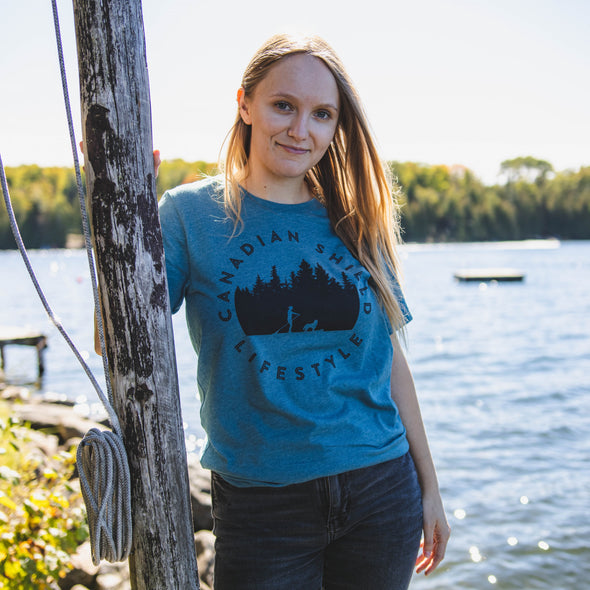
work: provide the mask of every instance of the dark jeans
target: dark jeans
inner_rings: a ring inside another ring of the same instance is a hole
[[[375,466],[279,488],[263,487],[238,488],[228,483],[216,473],[212,473],[212,487],[214,530],[216,537],[215,590],[401,590],[408,587],[418,552],[422,528],[421,493],[412,459],[409,454]]]

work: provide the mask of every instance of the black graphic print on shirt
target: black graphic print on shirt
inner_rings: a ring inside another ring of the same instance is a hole
[[[366,349],[365,340],[371,336],[376,321],[382,329],[386,324],[374,312],[376,307],[368,273],[334,236],[328,234],[325,241],[314,242],[294,230],[273,230],[269,239],[257,234],[246,241],[233,242],[231,253],[224,252],[225,264],[218,265],[217,319],[237,337],[231,346],[242,363],[246,362],[258,380],[263,376],[286,382],[301,381],[314,377],[321,378],[331,371],[353,363]],[[316,347],[299,346],[310,342],[309,336],[317,335]],[[332,348],[323,348],[321,343],[330,341]]]
[[[319,263],[313,267],[303,259],[298,268],[292,271],[289,276],[280,277],[277,268],[273,266],[269,276],[264,278],[258,275],[254,284],[248,287],[237,288],[235,292],[235,308],[238,319],[245,335],[262,335],[314,331],[352,330],[357,320],[360,306],[357,288],[346,273],[342,272],[340,281],[328,274]]]

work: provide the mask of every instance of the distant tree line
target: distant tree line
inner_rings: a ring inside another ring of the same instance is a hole
[[[393,173],[402,189],[401,209],[404,241],[460,241],[515,240],[552,237],[564,239],[590,239],[590,166],[574,171],[555,172],[548,162],[527,157],[503,161],[500,171],[506,182],[492,186],[484,186],[471,171],[463,167],[429,166],[413,163],[390,162]]]
[[[490,186],[485,185],[467,168],[458,166],[430,165],[408,162],[389,162],[392,172],[403,190],[400,199],[404,240],[408,242],[513,240],[550,237],[565,239],[590,239],[590,165],[575,171],[555,172],[550,163],[529,156],[503,161],[500,172],[503,182]],[[81,234],[80,213],[74,171],[69,168],[43,168],[33,164],[5,169],[13,206],[27,248],[65,247],[69,234]],[[180,160],[171,160],[162,162],[157,181],[158,198],[168,188],[195,180],[205,174],[216,174],[216,165],[200,161],[191,163]],[[9,225],[6,209],[2,204],[0,208],[0,249],[11,249],[16,247]]]
[[[74,168],[60,167],[52,167],[42,168],[36,165],[24,165],[17,167],[7,167],[5,171],[12,204],[22,237],[27,248],[64,248],[68,242],[68,236],[82,234],[82,226],[78,193]],[[188,163],[181,160],[173,160],[162,163],[157,181],[158,198],[168,188],[197,179],[203,174],[215,174],[216,165],[200,162]],[[15,249],[16,244],[10,228],[8,215],[3,200],[0,206],[0,249]]]
[[[81,233],[80,210],[75,175],[73,169],[65,168],[44,168],[34,165],[27,165],[14,168],[6,168],[6,176],[13,207],[23,241],[28,248],[55,247],[64,247],[68,233]],[[0,249],[16,249],[16,243],[10,228],[8,214],[3,200],[0,209]]]

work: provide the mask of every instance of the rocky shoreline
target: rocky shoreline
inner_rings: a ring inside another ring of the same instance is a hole
[[[88,419],[77,412],[71,402],[51,401],[31,394],[27,388],[6,386],[0,390],[0,398],[8,408],[11,415],[22,423],[26,423],[36,432],[35,443],[39,452],[47,461],[61,450],[66,450],[79,443],[85,434],[92,428],[106,429],[105,425]],[[202,468],[196,456],[190,454],[188,458],[189,477],[194,531],[201,590],[213,590],[214,538],[212,531],[210,473]],[[90,544],[87,540],[78,549],[75,554],[71,556],[74,567],[58,584],[59,590],[130,590],[129,571],[127,562],[113,564],[103,561],[97,567],[92,564]]]

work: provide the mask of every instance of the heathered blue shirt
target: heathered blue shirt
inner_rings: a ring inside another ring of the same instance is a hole
[[[393,350],[389,322],[370,285],[370,276],[333,232],[324,206],[316,200],[293,205],[270,202],[245,193],[242,206],[243,224],[232,238],[235,223],[225,215],[218,179],[210,179],[169,190],[159,202],[172,311],[176,312],[185,300],[189,333],[198,358],[197,382],[201,399],[201,423],[208,437],[201,458],[202,465],[237,486],[280,486],[365,467],[404,455],[408,448],[405,432],[389,389]],[[400,302],[407,321],[410,317],[400,292]]]

